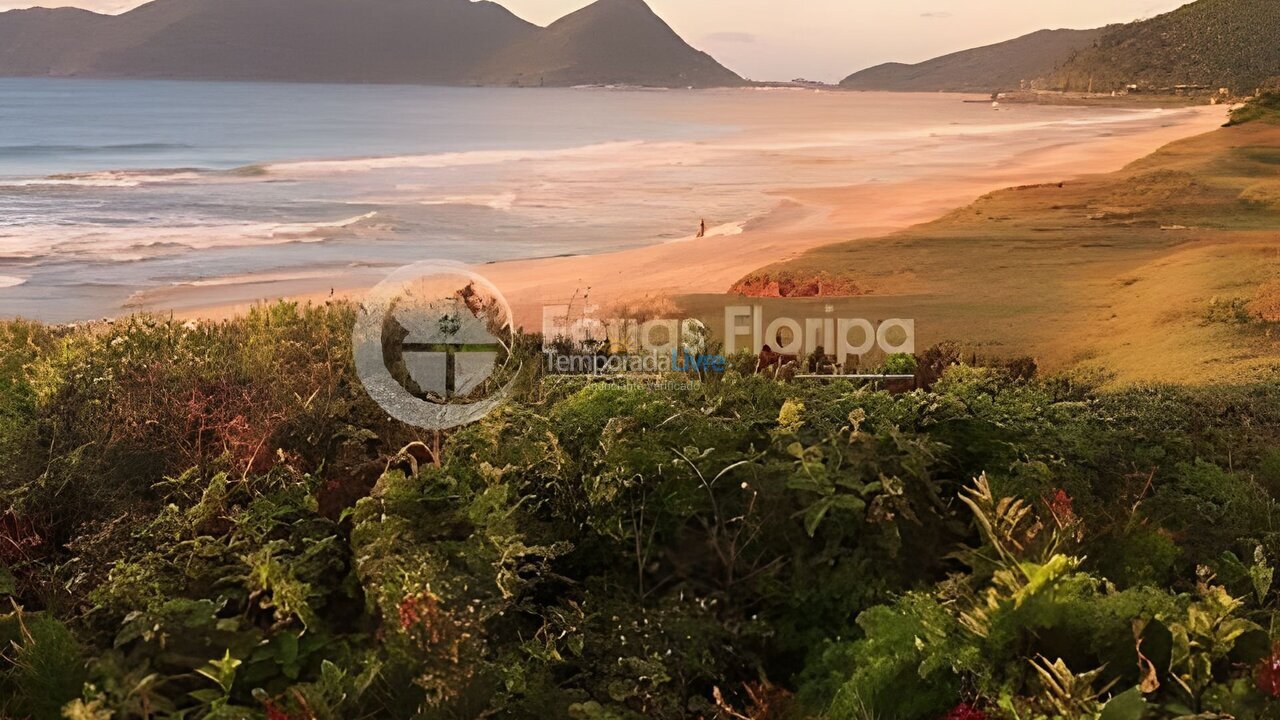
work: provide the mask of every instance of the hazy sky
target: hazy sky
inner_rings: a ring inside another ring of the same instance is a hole
[[[802,76],[812,79],[836,80],[857,69],[889,60],[914,62],[956,50],[999,41],[1042,28],[1084,28],[1137,19],[1173,9],[1188,0],[649,0],[651,6],[694,46],[707,51],[736,72],[753,79],[789,79]],[[543,25],[585,4],[588,0],[497,0],[520,16]],[[139,4],[138,0],[0,0],[0,9],[41,5],[75,5],[103,11],[118,11]]]

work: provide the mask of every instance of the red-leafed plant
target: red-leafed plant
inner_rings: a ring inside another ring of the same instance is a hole
[[[1255,681],[1257,689],[1271,698],[1280,698],[1280,643],[1276,643],[1272,648],[1271,653],[1260,661],[1255,667]]]
[[[988,720],[988,715],[981,709],[975,705],[966,702],[962,702],[954,707],[944,716],[943,720]]]

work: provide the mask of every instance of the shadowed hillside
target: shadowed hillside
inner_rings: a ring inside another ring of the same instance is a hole
[[[1103,29],[1077,30],[1060,29],[1038,31],[1009,41],[954,53],[916,64],[886,63],[854,73],[841,82],[842,87],[855,90],[977,92],[1019,89],[1023,81],[1031,81],[1051,73],[1076,51],[1089,46],[1102,35]]]
[[[104,16],[77,8],[31,8],[0,13],[0,75],[64,75],[72,73],[89,61],[95,51],[91,46],[95,32],[105,20]]]
[[[1110,28],[1095,45],[1079,52],[1051,77],[1050,86],[1063,89],[1106,91],[1121,89],[1130,84],[1146,89],[1163,89],[1178,85],[1203,85],[1213,89],[1226,87],[1237,93],[1251,94],[1255,89],[1280,73],[1280,4],[1272,0],[1199,0],[1171,12],[1150,19]]]
[[[415,83],[449,85],[521,83],[523,78],[538,78],[538,84],[623,83],[665,86],[739,85],[744,81],[709,57],[689,47],[640,0],[601,0],[544,29],[522,20],[496,2],[463,0],[157,0],[115,17],[77,10],[29,10],[0,13],[0,76],[66,76],[372,83]]]
[[[485,84],[548,85],[571,85],[612,83],[637,85],[728,86],[744,84],[742,79],[722,66],[709,55],[691,48],[641,0],[601,0],[562,18],[540,32],[529,34],[500,53],[482,67],[477,80]]]

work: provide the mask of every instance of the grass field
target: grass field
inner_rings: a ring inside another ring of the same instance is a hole
[[[852,283],[865,293],[854,301],[870,317],[910,317],[916,319],[918,346],[951,339],[981,352],[1033,354],[1043,368],[1058,369],[1079,365],[1103,368],[1119,383],[1150,381],[1197,383],[1252,380],[1273,375],[1280,367],[1274,315],[1263,312],[1280,272],[1280,124],[1251,122],[1174,143],[1116,173],[994,192],[937,220],[887,237],[854,240],[813,250],[794,260],[763,268],[742,282],[803,277],[824,272]]]

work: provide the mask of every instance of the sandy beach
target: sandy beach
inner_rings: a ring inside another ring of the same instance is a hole
[[[1032,139],[1012,160],[993,164],[979,158],[953,163],[923,177],[901,182],[864,183],[816,188],[789,188],[785,171],[778,174],[774,209],[756,218],[737,224],[710,227],[706,238],[688,238],[616,252],[488,263],[475,268],[503,290],[523,327],[537,327],[543,305],[580,302],[584,296],[599,307],[667,298],[685,294],[722,293],[749,272],[820,246],[857,238],[873,238],[936,218],[991,191],[1006,187],[1056,181],[1115,171],[1172,141],[1210,131],[1223,123],[1225,108],[1206,106],[1171,110],[1127,122],[1123,134],[1106,125],[1074,127],[1069,135],[1050,133]],[[319,302],[331,297],[357,297],[377,279],[369,275],[348,283],[335,283],[333,277],[249,277],[238,282],[181,286],[142,293],[131,304],[132,310],[171,311],[184,318],[219,319],[243,312],[257,302],[282,298]]]

